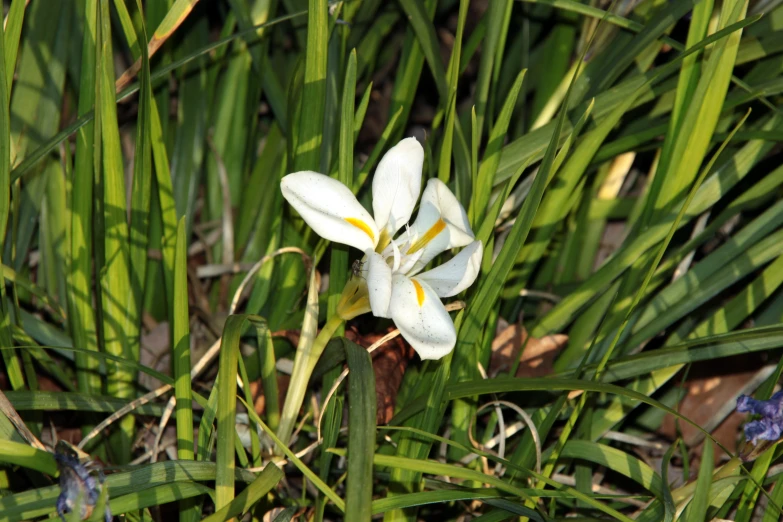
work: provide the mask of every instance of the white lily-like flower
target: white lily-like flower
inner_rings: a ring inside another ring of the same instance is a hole
[[[392,319],[404,337],[423,359],[438,359],[449,353],[456,343],[455,327],[440,299],[456,295],[471,285],[479,273],[483,251],[481,242],[475,240],[464,209],[446,185],[437,179],[430,179],[424,189],[418,214],[413,224],[408,226],[420,190],[424,150],[414,137],[403,140],[385,154],[376,170],[372,186],[374,219],[358,201],[349,188],[333,178],[311,171],[304,171],[286,175],[281,182],[282,194],[316,233],[328,240],[352,246],[366,252],[362,270],[373,315]],[[431,270],[419,273],[433,258],[447,249],[466,247],[449,261]],[[404,225],[404,230],[397,239],[391,240]]]

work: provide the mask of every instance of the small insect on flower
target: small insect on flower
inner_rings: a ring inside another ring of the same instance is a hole
[[[67,522],[65,514],[73,511],[79,501],[81,501],[80,514],[80,519],[85,520],[90,517],[101,495],[104,476],[98,464],[90,460],[86,454],[62,440],[58,442],[54,456],[60,471],[59,483],[61,491],[56,503],[57,512],[63,521]],[[112,518],[111,512],[107,500],[104,514],[105,522],[111,522]]]
[[[358,259],[353,262],[351,270],[352,274],[352,276],[358,278],[362,278],[363,276],[362,272],[363,270],[364,262]]]

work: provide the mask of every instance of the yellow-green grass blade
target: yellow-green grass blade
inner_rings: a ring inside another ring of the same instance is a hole
[[[71,29],[70,16],[72,6],[59,4],[48,10],[43,6],[33,6],[27,19],[26,38],[23,44],[16,85],[10,102],[10,163],[15,163],[30,148],[37,147],[43,137],[59,128],[67,58],[67,43]],[[8,229],[4,254],[7,262],[19,271],[28,269],[27,256],[43,206],[49,177],[44,172],[48,163],[39,165],[37,170],[29,176],[24,184],[12,180],[10,217],[11,225]],[[14,352],[2,352],[12,389],[21,389],[25,384],[22,362],[26,363],[27,379],[36,378],[30,365],[29,354],[21,351],[21,362]],[[15,317],[20,317],[19,294],[12,284],[10,305],[14,308]],[[49,255],[41,271],[41,281],[45,281],[46,266],[52,262]],[[4,303],[6,307],[5,314],[10,314],[9,303]],[[46,240],[40,248],[46,251]],[[33,388],[36,382],[32,381],[27,384]]]
[[[404,40],[391,97],[389,111],[390,121],[398,117],[400,127],[395,130],[392,139],[393,143],[400,139],[408,121],[420,80],[425,58],[425,54],[421,43],[417,38],[417,34],[412,27],[408,27]],[[426,21],[431,21],[434,17],[437,4],[437,0],[424,0],[423,7]],[[419,2],[410,2],[414,9]]]
[[[155,499],[158,493],[163,492],[168,488],[188,487],[191,492],[188,496],[172,495],[162,495],[159,500],[167,502],[202,494],[212,494],[213,490],[197,483],[214,481],[216,476],[216,464],[209,462],[177,462],[171,461],[141,466],[135,469],[107,475],[105,482],[112,498],[111,505],[113,512],[130,511],[141,505],[139,499],[148,498],[146,505],[156,505]],[[30,490],[0,498],[0,520],[5,521],[30,519],[54,513],[56,499],[60,492],[59,485],[54,485]],[[248,484],[257,478],[255,474],[237,469],[236,479]]]
[[[249,451],[253,466],[258,467],[262,466],[263,462],[260,432],[260,426],[251,420],[249,420],[248,425],[249,429],[250,445]],[[241,356],[238,360],[239,377],[242,383],[245,402],[249,404],[254,404],[253,396],[247,370],[244,359]]]
[[[347,187],[352,187],[354,183],[354,148],[355,104],[357,73],[357,55],[355,49],[349,55],[343,83],[342,104],[341,108],[337,179]],[[335,244],[331,248],[330,271],[330,282],[327,306],[327,315],[331,318],[336,312],[338,303],[343,289],[349,276],[348,257],[348,247]],[[342,328],[337,331],[337,335],[342,335]]]
[[[326,98],[326,84],[328,35],[327,4],[318,0],[308,0],[308,7],[307,44],[305,58],[304,83],[301,99],[301,119],[299,123],[298,141],[293,164],[294,171],[309,170],[324,172],[327,166],[319,164],[320,159]]]
[[[500,69],[495,65],[496,52],[505,19],[505,6],[503,1],[490,2],[482,21],[486,20],[486,36],[482,43],[482,48],[478,76],[476,82],[475,107],[476,113],[476,138],[475,143],[481,143],[482,136],[487,116],[487,102],[494,69]],[[493,142],[491,137],[489,143]]]
[[[217,448],[216,461],[218,468],[215,486],[216,494],[215,505],[217,510],[222,509],[234,499],[235,493],[234,489],[235,451],[237,387],[238,362],[240,337],[248,317],[243,315],[232,315],[227,320],[223,331],[219,361],[219,378],[217,386],[218,394],[217,419]]]
[[[220,522],[249,512],[283,477],[283,472],[273,463],[269,463],[254,481],[236,497],[233,501],[217,512],[204,519],[204,522]]]
[[[289,461],[301,471],[303,475],[313,483],[318,490],[324,494],[328,499],[332,501],[339,510],[344,513],[346,509],[345,502],[303,462],[286,446],[281,441],[258,416],[254,409],[247,404],[245,404],[250,419],[258,423],[275,444],[282,449],[283,453]]]
[[[399,468],[417,472],[441,475],[481,483],[486,483],[500,490],[522,499],[530,498],[528,491],[534,494],[539,490],[525,490],[494,476],[466,468],[442,463],[427,459],[416,459],[376,454],[373,459],[376,466]],[[625,522],[630,522],[630,519],[609,506],[604,505],[587,496],[582,494],[571,488],[567,488],[570,494],[586,502],[607,514]],[[529,516],[533,516],[535,520],[544,520],[540,513],[529,509],[522,511]],[[343,454],[343,450],[330,450],[338,454]],[[427,432],[421,432],[420,436],[428,436]],[[554,487],[558,484],[550,481]],[[386,501],[393,505],[391,499]]]
[[[214,490],[205,485],[188,481],[179,481],[144,489],[111,499],[109,503],[112,514],[117,515],[127,514],[127,518],[136,514],[140,510],[151,507],[155,507],[178,501],[183,502],[195,502],[198,497],[205,495],[214,496]],[[97,518],[101,520],[99,511]]]
[[[527,71],[523,70],[518,75],[508,95],[498,118],[492,128],[486,148],[479,167],[469,210],[469,216],[474,226],[478,225],[479,217],[483,216],[490,198],[490,194],[501,157],[501,151],[516,102]],[[476,139],[473,146],[478,146],[478,139]],[[477,126],[476,132],[480,131]]]
[[[217,50],[219,51],[228,44],[238,39],[253,35],[260,27],[268,28],[303,15],[307,13],[303,11],[276,18],[258,27],[255,27],[226,36],[214,42],[206,44],[202,43],[201,47],[191,50],[181,58],[163,67],[151,75],[151,80],[154,82],[166,77],[171,71],[177,70],[188,64]],[[46,140],[43,144],[25,156],[12,170],[11,177],[13,181],[19,178],[37,164],[43,156],[49,153],[60,143],[94,118],[93,112],[89,112],[57,133],[50,133],[51,138]],[[127,88],[117,95],[117,100],[120,101],[137,92],[140,86],[135,85]],[[188,39],[193,35],[193,31],[187,35]],[[203,90],[199,91],[203,95]]]
[[[611,131],[630,108],[639,92],[637,91],[628,97],[582,139],[563,167],[556,175],[556,181],[544,198],[534,220],[535,231],[530,243],[524,247],[518,256],[518,260],[523,263],[519,280],[514,282],[515,295],[528,281],[531,273],[537,263],[543,256],[557,227],[563,222],[571,208],[567,201],[573,196],[578,184],[583,178],[595,153]]]
[[[448,99],[448,85],[445,73],[438,49],[438,42],[433,25],[430,21],[425,4],[414,0],[401,0],[400,3],[407,16],[410,23],[415,33],[424,56],[431,70],[441,101],[442,105],[446,103]]]
[[[66,277],[68,270],[67,263],[68,259],[67,246],[70,242],[68,224],[71,220],[67,207],[67,197],[70,193],[67,184],[66,177],[69,173],[64,171],[63,167],[68,166],[54,160],[45,161],[45,168],[40,175],[44,178],[45,187],[44,196],[42,200],[38,234],[38,242],[40,255],[39,268],[36,274],[40,285],[51,295],[55,297],[57,303],[66,301]],[[67,162],[68,158],[63,158],[63,163]]]
[[[544,317],[535,325],[531,333],[538,338],[547,332],[556,331],[568,323],[578,310],[594,296],[596,291],[604,288],[630,266],[639,256],[664,238],[674,218],[672,216],[646,230],[640,235],[633,238],[608,261],[603,265],[586,281],[562,300]],[[729,159],[721,164],[711,176],[706,179],[696,194],[686,214],[688,219],[692,219],[711,207],[731,188],[746,176],[754,164],[761,160],[772,145],[760,140],[754,140],[747,143]],[[776,126],[781,124],[774,116],[765,126]]]
[[[779,505],[783,504],[783,480],[779,477],[776,481],[774,486],[770,494],[770,499],[775,505]],[[775,522],[779,515],[776,511],[771,509],[765,511],[763,514],[762,522]]]
[[[348,461],[346,493],[346,520],[368,520],[372,513],[373,479],[372,467],[375,448],[376,422],[376,399],[373,393],[367,392],[375,389],[375,381],[371,358],[366,350],[351,342],[345,342],[346,360],[352,376],[349,382],[348,455]]]
[[[572,439],[567,442],[560,454],[561,458],[585,460],[608,468],[629,478],[649,491],[659,499],[663,496],[663,482],[660,475],[643,461],[617,448],[590,441]]]
[[[623,330],[627,327],[633,311],[641,300],[663,255],[677,228],[678,222],[681,221],[698,188],[712,168],[715,162],[734,134],[742,125],[751,113],[749,111],[734,128],[727,139],[718,150],[696,179],[671,226],[667,236],[659,247],[655,257],[644,276],[641,285],[634,294],[633,300],[625,312],[621,323],[612,338],[611,344],[604,350],[596,367],[596,372],[592,380],[599,380],[603,378],[605,368],[619,342]],[[570,419],[575,425],[576,419],[580,414],[585,400],[583,395],[579,404],[572,413]],[[665,489],[663,501],[668,518],[671,514],[673,507]],[[587,361],[596,345],[593,345],[582,361]],[[557,445],[562,445],[565,439],[562,434]],[[669,465],[665,460],[664,464]],[[663,475],[667,476],[664,471]]]
[[[58,473],[57,465],[52,454],[48,452],[34,447],[26,443],[13,442],[9,440],[0,440],[0,462],[7,464],[41,472],[55,477]]]
[[[162,228],[161,233],[162,266],[166,288],[166,295],[169,302],[173,301],[173,280],[176,234],[177,228],[177,215],[176,202],[173,191],[171,173],[169,167],[169,162],[163,135],[163,131],[160,116],[154,97],[151,101],[150,122],[150,135],[152,154],[155,169],[156,182],[158,191],[157,200],[160,206],[160,212]]]
[[[11,83],[6,81],[8,74],[6,69],[5,32],[0,29],[0,72],[0,255],[4,251],[6,234],[10,210],[11,181],[10,176],[11,161],[10,142],[10,125],[9,92]],[[12,327],[11,319],[6,298],[6,289],[7,267],[0,265],[0,343],[4,346],[13,346]],[[9,361],[9,357],[5,357],[6,365]],[[20,2],[16,1],[17,9]]]
[[[245,167],[244,162],[248,139],[251,134],[253,110],[248,105],[250,99],[255,97],[255,91],[258,87],[258,76],[252,74],[252,58],[244,42],[240,40],[235,43],[226,71],[219,79],[214,99],[215,107],[213,118],[209,123],[211,130],[206,158],[206,201],[209,219],[219,220],[232,215],[231,207],[239,204],[242,191],[242,179]],[[223,259],[226,252],[226,245],[215,245],[214,254],[222,263],[232,263],[235,259]],[[224,232],[227,242],[230,237]],[[230,201],[229,208],[224,207]]]
[[[705,519],[709,502],[710,487],[712,483],[714,462],[713,461],[713,455],[714,451],[712,443],[708,441],[704,444],[701,463],[698,475],[696,486],[693,497],[690,501],[683,515],[682,520],[687,520],[700,521]]]
[[[380,514],[393,509],[399,509],[415,507],[430,504],[440,504],[446,502],[455,502],[463,500],[483,500],[495,498],[502,498],[504,493],[495,488],[471,489],[465,488],[453,489],[455,490],[442,489],[414,493],[388,498],[383,498],[373,501],[372,508],[372,514]],[[534,511],[528,510],[528,516],[534,517],[539,515]]]
[[[113,61],[111,35],[111,24],[108,0],[100,0],[98,19],[98,57],[96,61],[96,78],[97,84],[96,103],[101,125],[96,127],[96,132],[100,129],[102,146],[101,183],[103,187],[103,240],[105,265],[101,269],[101,302],[103,318],[103,344],[107,353],[137,361],[139,357],[139,335],[140,319],[137,299],[130,277],[127,212],[124,171],[120,143],[114,92]],[[122,398],[132,397],[134,393],[135,373],[112,363],[107,363],[107,392],[111,395]],[[119,424],[119,430],[112,438],[112,445],[121,464],[130,460],[135,421],[133,416],[127,416]]]
[[[152,197],[151,119],[152,97],[152,86],[150,82],[150,66],[146,49],[142,47],[139,100],[136,122],[136,136],[130,204],[129,253],[130,283],[135,309],[141,311],[143,307],[147,274],[150,225],[150,209]],[[142,22],[139,32],[138,39],[146,42],[146,28]],[[126,35],[132,51],[135,41]],[[137,10],[142,13],[139,5]],[[128,29],[133,30],[132,24]]]
[[[186,224],[184,216],[178,223],[174,271],[173,298],[169,315],[171,322],[171,359],[175,384],[177,444],[177,455],[179,460],[194,460],[193,421],[191,379],[191,361],[188,292],[187,261],[187,240],[185,228]],[[180,503],[180,521],[185,522],[198,519],[200,512],[198,504],[191,500]]]
[[[33,5],[27,18],[26,37],[22,46],[16,85],[11,97],[11,142],[13,147],[11,159],[13,165],[27,154],[28,149],[35,149],[43,142],[44,136],[55,134],[60,125],[62,101],[68,55],[67,43],[70,37],[72,4],[57,4],[51,7]],[[29,176],[21,188],[20,198],[16,198],[19,205],[18,211],[11,214],[17,218],[18,226],[14,226],[11,230],[15,248],[14,268],[19,271],[25,264],[25,259],[36,228],[45,191],[45,178],[41,173],[46,165],[40,163],[35,173]]]
[[[24,17],[25,8],[29,2],[26,0],[12,0],[6,19],[4,30],[4,63],[6,87],[6,92],[10,94],[17,62],[17,57]]]
[[[758,17],[744,19],[708,36],[698,44],[683,52],[678,58],[642,75],[635,76],[616,86],[612,89],[597,96],[593,113],[594,117],[598,120],[604,117],[630,94],[642,87],[642,92],[639,97],[639,101],[652,99],[653,88],[644,86],[649,80],[657,78],[665,78],[679,67],[680,60],[703,49],[708,45],[718,41],[733,33],[758,21]],[[504,146],[495,180],[496,184],[508,179],[522,162],[529,160],[533,162],[542,158],[545,149],[553,134],[554,121],[532,131]],[[565,122],[559,140],[564,140],[571,131],[569,122]]]
[[[676,136],[683,115],[692,99],[699,80],[701,52],[689,56],[683,60],[682,67],[680,71],[674,104],[669,121],[669,135]],[[713,11],[714,0],[703,0],[694,6],[685,47],[690,48],[707,36],[708,24]]]
[[[142,59],[141,48],[138,41],[147,42],[146,34],[142,37],[136,33],[132,19],[125,2],[120,0],[114,0],[114,6],[125,41],[130,49],[133,60],[139,60],[140,72],[144,67],[144,59]],[[148,62],[148,53],[143,53],[147,58]]]
[[[71,391],[77,391],[72,381],[72,377],[68,372],[64,370],[59,361],[55,361],[46,351],[42,350],[33,339],[29,336],[18,326],[13,326],[13,339],[21,346],[25,346],[25,350],[34,361],[37,362],[41,369],[55,379],[65,389]]]
[[[642,52],[654,42],[665,39],[667,31],[683,17],[694,9],[694,4],[698,4],[700,0],[686,0],[684,1],[664,4],[645,21],[642,28],[627,45],[615,45],[600,55],[601,66],[596,68],[594,75],[597,80],[591,92],[595,93],[604,91],[610,87],[620,76],[639,56]],[[697,34],[692,43],[700,41],[706,34],[701,36]]]
[[[71,201],[71,237],[67,302],[68,306],[70,334],[76,346],[96,351],[98,347],[95,311],[93,305],[92,267],[93,241],[93,203],[94,185],[93,156],[92,152],[94,131],[94,121],[89,121],[76,132],[76,148],[72,178]],[[88,0],[84,6],[84,14],[81,71],[79,90],[78,117],[91,113],[95,98],[96,70],[97,0]],[[78,353],[76,357],[76,372],[79,389],[86,393],[95,393],[101,390],[101,378],[96,372],[98,360]]]
[[[637,354],[619,357],[609,362],[606,367],[605,382],[613,382],[650,374],[655,377],[656,370],[680,366],[684,364],[733,356],[743,353],[750,353],[768,351],[783,343],[783,331],[778,327],[762,327],[733,332],[705,335],[671,346]],[[595,364],[585,366],[582,372],[583,377],[591,379],[595,372]],[[556,374],[560,376],[573,376],[576,370],[569,370]],[[660,382],[663,378],[659,376],[655,380]]]
[[[467,371],[472,373],[475,366],[470,364],[471,359],[470,354],[474,353],[473,347],[480,337],[483,325],[500,294],[504,282],[507,278],[520,250],[524,244],[531,228],[548,183],[555,168],[555,161],[564,122],[567,118],[565,109],[561,111],[553,130],[540,167],[536,177],[502,249],[488,274],[483,280],[471,300],[465,313],[465,326],[459,330],[454,362],[456,369],[464,366]],[[567,106],[573,84],[572,82],[566,95],[564,105]],[[461,372],[453,372],[455,377]]]
[[[680,122],[674,122],[673,133],[667,136],[658,173],[651,186],[648,200],[652,206],[649,210],[651,219],[656,219],[666,209],[670,209],[686,190],[696,176],[699,168],[707,153],[711,137],[715,130],[722,105],[726,96],[741,35],[739,31],[718,42],[711,50],[702,71],[698,84],[693,91],[692,100]],[[747,1],[738,0],[724,5],[721,11],[719,27],[721,29],[744,18]]]
[[[445,183],[451,179],[451,166],[455,123],[456,117],[457,91],[460,72],[459,68],[464,28],[468,9],[468,1],[460,0],[456,34],[447,74],[447,98],[444,108],[446,112],[446,121],[440,146],[439,164],[437,174],[439,179]],[[439,119],[436,114],[434,125],[436,129]]]
[[[424,404],[423,412],[408,420],[407,425],[427,433],[433,433],[437,432],[444,414],[443,404],[445,387],[448,381],[453,355],[453,351],[435,363],[433,368],[427,369],[427,373],[422,372],[416,384],[418,397]],[[392,497],[403,494],[412,493],[420,489],[422,472],[415,470],[398,467],[391,470],[387,496]],[[419,459],[426,459],[430,452],[432,442],[428,439],[423,439],[404,433],[396,449],[397,456],[414,460]],[[405,510],[393,510],[385,513],[384,521],[403,520],[415,521],[417,516],[416,510],[412,509]]]
[[[198,427],[197,461],[209,461],[211,457],[216,439],[216,433],[214,427],[214,423],[217,413],[219,378],[216,377],[213,387],[204,406],[204,411]]]

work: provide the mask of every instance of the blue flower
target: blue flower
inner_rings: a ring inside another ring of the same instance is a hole
[[[747,423],[744,428],[746,439],[756,445],[758,440],[777,441],[783,434],[783,391],[775,393],[769,400],[764,401],[760,401],[748,396],[742,395],[737,399],[737,411],[741,413],[748,413],[762,415],[761,419],[753,421]]]
[[[62,520],[66,522],[65,514],[73,511],[81,495],[82,503],[80,510],[80,519],[84,520],[90,517],[100,497],[104,477],[100,469],[96,469],[94,463],[90,462],[83,464],[76,455],[68,452],[59,444],[54,456],[60,470],[59,482],[61,491],[56,502],[56,509]],[[112,516],[108,503],[106,501],[104,515],[105,522],[111,522]]]

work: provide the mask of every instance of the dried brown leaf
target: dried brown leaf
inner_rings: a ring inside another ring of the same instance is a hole
[[[499,332],[492,343],[492,350],[488,374],[494,377],[500,373],[510,371],[517,359],[519,360],[519,365],[515,374],[516,377],[542,377],[552,373],[554,359],[568,341],[568,336],[563,334],[549,335],[539,339],[528,335],[526,330],[521,324],[512,324]]]

